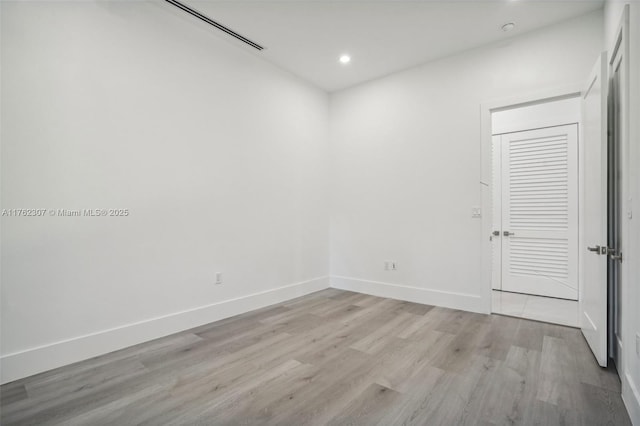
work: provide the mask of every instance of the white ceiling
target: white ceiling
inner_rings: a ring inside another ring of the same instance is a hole
[[[328,91],[335,91],[441,57],[500,40],[591,12],[602,7],[603,0],[543,0],[407,1],[398,0],[376,1],[314,1],[302,0],[274,1],[266,0],[252,1],[184,0],[188,5],[267,48],[256,54]],[[351,55],[352,61],[347,65],[339,64],[338,59],[343,52]],[[507,33],[501,31],[501,25],[513,21],[517,28]]]

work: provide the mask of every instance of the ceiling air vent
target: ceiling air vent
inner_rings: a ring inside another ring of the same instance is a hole
[[[263,50],[264,47],[254,42],[239,34],[225,26],[211,19],[205,15],[178,1],[174,0],[164,0],[177,7],[195,17],[209,24],[233,37],[258,50]]]

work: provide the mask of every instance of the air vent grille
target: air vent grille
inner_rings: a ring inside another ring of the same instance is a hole
[[[211,19],[205,15],[186,5],[178,1],[174,0],[164,0],[173,5],[195,17],[209,24],[231,36],[254,48],[258,50],[263,50],[264,47],[250,40],[227,27]]]

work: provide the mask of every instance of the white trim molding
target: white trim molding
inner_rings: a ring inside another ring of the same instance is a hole
[[[461,293],[444,291],[398,284],[374,281],[349,277],[331,275],[330,279],[332,288],[357,292],[375,296],[432,305],[454,309],[482,313],[486,313],[482,308],[481,299],[481,295],[476,295]]]
[[[59,367],[94,357],[213,322],[329,288],[329,276],[323,276],[269,290],[158,317],[60,341],[54,343],[4,355],[0,359],[1,384],[6,383]]]
[[[481,274],[481,300],[482,312],[492,312],[491,302],[492,280],[492,247],[489,237],[493,228],[492,207],[492,146],[491,113],[502,110],[581,96],[582,85],[569,84],[565,86],[499,99],[489,100],[480,104],[481,132],[481,172],[480,183],[482,200],[481,204],[483,213],[482,217]],[[580,273],[582,269],[582,259],[579,255],[578,263]],[[582,239],[581,230],[578,238],[580,247]],[[580,176],[579,187],[582,187],[582,180]],[[579,275],[579,284],[583,281]],[[580,157],[579,162],[583,161]],[[580,213],[582,209],[580,204]]]
[[[640,394],[637,387],[629,374],[625,374],[622,383],[622,398],[633,425],[640,425]]]

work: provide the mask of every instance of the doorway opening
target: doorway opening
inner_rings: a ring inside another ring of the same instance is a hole
[[[492,249],[492,312],[577,327],[579,319],[579,279],[578,250],[579,228],[579,131],[581,111],[580,98],[574,97],[493,111],[491,116],[492,138],[492,232],[490,238]]]

